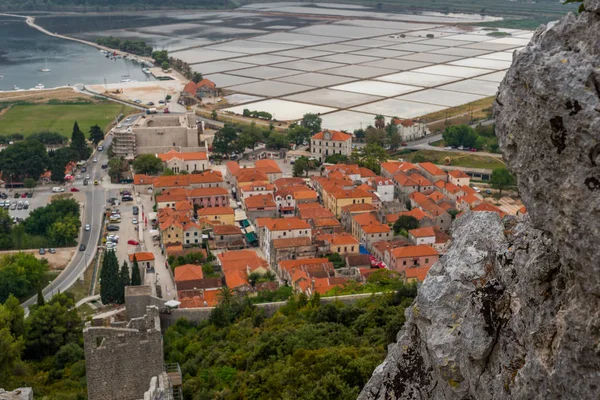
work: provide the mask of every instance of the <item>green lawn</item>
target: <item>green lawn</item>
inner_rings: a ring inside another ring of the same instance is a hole
[[[86,134],[90,127],[96,124],[104,128],[110,124],[119,113],[127,114],[133,112],[132,108],[112,102],[104,103],[62,104],[48,104],[16,105],[0,117],[0,135],[6,135],[14,133],[20,133],[26,136],[32,133],[47,131],[56,132],[70,138],[74,122],[77,121],[81,130]]]

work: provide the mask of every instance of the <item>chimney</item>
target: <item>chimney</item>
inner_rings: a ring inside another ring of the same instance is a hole
[[[315,280],[313,277],[311,280],[311,294],[314,294],[315,288]]]

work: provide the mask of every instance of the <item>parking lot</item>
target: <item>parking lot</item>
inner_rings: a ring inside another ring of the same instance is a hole
[[[50,203],[51,199],[55,196],[67,196],[75,198],[78,202],[84,202],[85,200],[84,195],[80,193],[73,193],[69,192],[59,193],[53,193],[50,186],[43,186],[45,187],[37,188],[32,190],[32,197],[22,197],[23,194],[31,191],[31,189],[14,189],[1,192],[7,195],[7,199],[0,199],[3,203],[10,202],[10,205],[7,209],[6,204],[4,207],[8,212],[11,217],[16,217],[22,219],[26,219],[34,209],[45,206]],[[20,210],[18,206],[19,201],[23,205]],[[19,198],[15,198],[15,193],[19,193]],[[26,209],[24,205],[27,201],[28,205]]]
[[[135,216],[133,213],[133,207],[135,206],[139,207],[135,201],[123,202],[125,203],[120,202],[121,196],[118,195],[118,191],[110,190],[116,192],[110,197],[118,198],[120,205],[111,207],[113,211],[119,210],[118,211],[121,217],[121,222],[109,222],[110,225],[115,225],[119,226],[119,231],[107,232],[110,235],[115,235],[119,238],[115,248],[117,257],[121,265],[124,260],[128,260],[130,254],[140,251],[140,244],[134,245],[127,243],[131,240],[139,244],[139,235],[136,229],[138,225],[133,223],[134,218],[140,217],[140,215]]]

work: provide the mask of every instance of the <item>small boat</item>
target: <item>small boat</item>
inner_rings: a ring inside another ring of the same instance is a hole
[[[51,72],[51,71],[48,67],[47,63],[47,59],[46,57],[45,66],[45,67],[38,70],[41,72]]]
[[[17,85],[13,85],[13,90],[20,90],[20,89]]]
[[[148,68],[142,68],[142,72],[148,75],[152,74],[151,73],[150,69]]]
[[[41,83],[39,83],[33,88],[38,89],[44,89],[45,87],[45,85]]]

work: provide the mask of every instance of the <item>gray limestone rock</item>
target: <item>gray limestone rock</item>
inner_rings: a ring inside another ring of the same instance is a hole
[[[540,27],[528,46],[515,54],[512,67],[500,87],[496,107],[498,136],[508,166],[518,179],[520,192],[528,211],[525,217],[500,220],[495,213],[467,213],[453,224],[454,242],[446,255],[431,269],[407,315],[405,326],[398,334],[398,342],[389,346],[387,358],[375,371],[358,399],[600,399],[600,0],[585,1],[586,11],[579,16],[569,15],[557,23]]]

